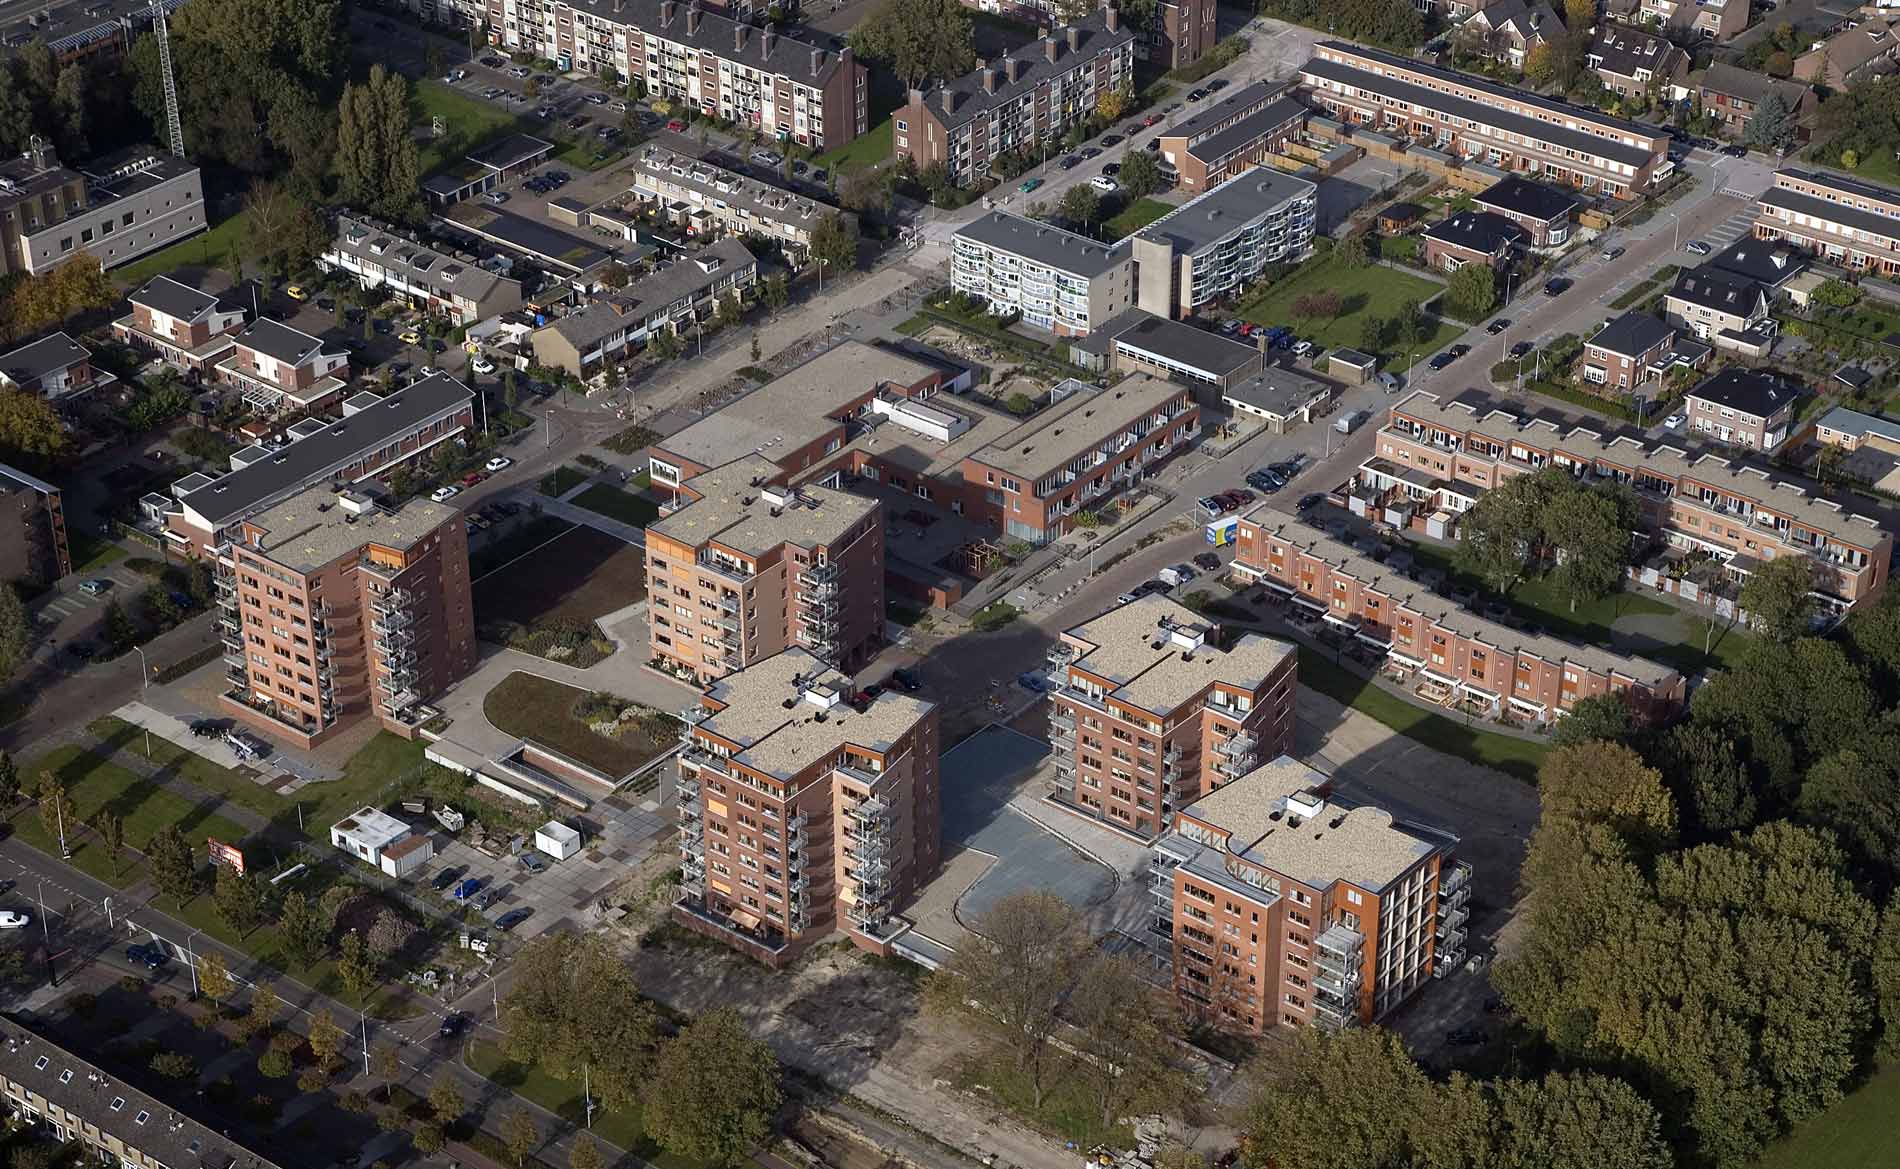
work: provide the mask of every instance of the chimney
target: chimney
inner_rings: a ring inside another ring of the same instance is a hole
[[[696,35],[701,19],[701,12],[695,3],[687,12],[687,32],[688,36]]]
[[[1021,62],[1011,56],[1005,60],[1006,80],[1013,85],[1018,79],[1020,71]]]
[[[1044,43],[1045,56],[1048,62],[1052,64],[1056,62],[1057,58],[1057,40],[1052,36],[1045,39]]]
[[[985,94],[994,94],[996,87],[996,74],[994,69],[984,68],[981,72],[982,83]]]
[[[1051,35],[1051,26],[1043,25],[1038,27],[1038,39],[1046,39]]]
[[[743,50],[748,26],[741,23],[734,23],[734,50],[735,54]]]
[[[922,106],[926,99],[926,96],[923,90],[916,88],[911,88],[908,92],[909,104],[913,106]]]
[[[764,31],[762,39],[762,59],[769,59],[774,48],[777,36],[776,30],[769,25]]]
[[[676,0],[662,0],[660,7],[660,21],[662,29],[668,27],[675,14],[677,7]]]
[[[1079,28],[1072,25],[1066,31],[1068,47],[1071,53],[1076,52],[1079,48],[1080,35]]]
[[[818,48],[813,48],[810,53],[811,74],[815,79],[819,74],[825,59],[825,50]]]
[[[987,58],[980,57],[975,58],[974,68],[980,70],[988,66]]]
[[[1120,22],[1118,9],[1112,6],[1107,6],[1104,11],[1107,31],[1114,32],[1119,30]]]
[[[946,87],[941,94],[941,103],[944,114],[954,114],[955,101],[953,91]]]

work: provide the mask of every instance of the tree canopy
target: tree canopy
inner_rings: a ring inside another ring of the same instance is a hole
[[[908,89],[923,88],[928,81],[958,78],[975,67],[971,13],[957,0],[884,0],[850,32],[848,40],[858,57],[884,63]]]
[[[769,1047],[749,1035],[735,1012],[722,1007],[698,1018],[666,1045],[650,1077],[641,1087],[646,1125],[663,1147],[679,1156],[719,1166],[739,1165],[765,1140],[782,1100],[779,1065]]]
[[[1585,485],[1562,469],[1554,467],[1509,479],[1483,496],[1462,518],[1459,566],[1479,577],[1494,591],[1505,592],[1526,577],[1547,571],[1560,591],[1574,604],[1598,598],[1619,587],[1631,553],[1630,533],[1640,508],[1626,487],[1604,483]]]

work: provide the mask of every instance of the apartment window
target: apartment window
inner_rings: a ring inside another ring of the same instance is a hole
[[[72,251],[74,247],[73,237],[65,237],[60,240],[59,249],[61,253],[68,253]]]

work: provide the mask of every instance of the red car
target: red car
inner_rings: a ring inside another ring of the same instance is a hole
[[[1142,124],[1147,127],[1151,127],[1157,124],[1163,120],[1161,113],[1151,113],[1145,117]]]
[[[463,487],[471,487],[476,485],[482,481],[486,476],[480,472],[471,472],[463,478],[462,483]]]
[[[679,133],[685,132],[686,128],[685,123],[679,119],[671,119],[666,124],[666,129],[672,132]]]

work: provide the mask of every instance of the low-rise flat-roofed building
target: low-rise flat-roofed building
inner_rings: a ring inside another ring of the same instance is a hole
[[[646,525],[647,586],[657,602],[649,608],[652,656],[704,683],[796,646],[842,669],[860,669],[881,646],[884,614],[884,525],[881,504],[875,499],[818,485],[788,486],[788,474],[764,455],[751,454],[691,477],[677,488],[662,517]]]
[[[951,269],[954,290],[986,301],[993,313],[1020,312],[1023,322],[1065,337],[1084,336],[1124,311],[1134,302],[1133,265],[1128,247],[1101,243],[1048,224],[996,209],[955,232]]]
[[[813,230],[835,216],[855,235],[856,216],[829,203],[671,150],[654,142],[643,145],[631,169],[633,194],[645,205],[684,230],[690,238],[710,238],[721,234],[758,235],[780,243],[796,261],[808,254]]]
[[[1400,820],[1386,809],[1347,802],[1333,794],[1331,778],[1283,754],[1179,809],[1171,819],[1172,830],[1154,844],[1150,879],[1156,920],[1143,939],[1167,951],[1175,992],[1192,1012],[1219,1026],[1256,1034],[1315,1025],[1331,1029],[1377,1022],[1410,999],[1433,978],[1458,969],[1467,951],[1471,866],[1454,858],[1458,838],[1443,829]]]
[[[937,870],[941,860],[939,718],[935,703],[888,691],[861,707],[852,705],[853,680],[796,646],[716,681],[684,715],[689,722],[679,768],[681,882],[674,920],[777,967],[816,942],[841,930],[859,947],[882,954],[907,925],[897,912]]]
[[[1310,423],[1317,408],[1331,399],[1333,390],[1330,385],[1282,367],[1271,366],[1222,390],[1223,401],[1237,418],[1250,417],[1261,419],[1271,433],[1284,433],[1298,423]]]
[[[433,843],[427,831],[417,832],[407,823],[372,806],[365,806],[332,826],[330,835],[333,846],[393,878],[401,879],[419,867],[434,855]]]
[[[645,346],[661,330],[679,334],[727,298],[740,298],[757,283],[758,265],[748,248],[737,238],[725,238],[687,254],[574,312],[555,320],[532,333],[531,341],[538,363],[581,377],[593,376],[603,364],[621,360]]]
[[[1187,202],[1130,236],[1136,278],[1135,305],[1153,314],[1174,318],[1195,314],[1212,301],[1241,292],[1268,264],[1298,260],[1311,251],[1317,212],[1317,186],[1309,180],[1265,168],[1254,168]]]
[[[453,234],[459,232],[515,256],[530,260],[579,288],[589,288],[613,258],[608,250],[540,219],[533,219],[483,202],[459,203],[437,214],[438,220]]]
[[[243,328],[247,313],[242,304],[222,302],[218,297],[166,275],[155,276],[127,295],[133,312],[114,321],[113,330],[116,339],[156,354],[181,372],[209,373],[236,345],[231,336]]]
[[[1138,309],[1130,309],[1107,323],[1101,330],[1069,348],[1087,368],[1109,368],[1126,373],[1143,373],[1176,381],[1195,389],[1207,406],[1219,402],[1220,391],[1259,372],[1263,364],[1262,350],[1184,322],[1172,320]]]
[[[1054,763],[1052,785],[1067,808],[1150,840],[1168,829],[1172,812],[1247,773],[1259,759],[1281,756],[1293,746],[1297,654],[1293,645],[1252,632],[1241,633],[1225,649],[1222,630],[1179,603],[1157,594],[1116,606],[1063,632],[1054,653],[1049,704]]]
[[[1754,234],[1759,239],[1785,240],[1811,252],[1818,260],[1855,271],[1864,271],[1890,278],[1900,274],[1900,191],[1827,172],[1785,168],[1776,173],[1774,183],[1758,197]]]
[[[473,260],[409,238],[409,232],[363,217],[340,213],[332,243],[316,261],[320,269],[348,274],[367,290],[379,290],[425,312],[442,315],[461,328],[521,307],[523,301],[520,281]]]
[[[1185,448],[1199,432],[1200,408],[1189,388],[1138,373],[1104,390],[1070,379],[1051,389],[1051,403],[1019,429],[964,459],[963,472],[975,518],[993,524],[1006,537],[1040,545],[1061,537],[1073,527],[1075,515],[1124,490],[1152,466]]]
[[[497,188],[512,178],[532,170],[550,157],[555,148],[553,143],[526,134],[510,134],[487,144],[467,155],[462,162],[424,181],[421,187],[434,205],[446,205],[474,198]]]
[[[49,586],[72,571],[72,566],[63,511],[62,491],[56,486],[17,468],[0,463],[0,587],[11,579],[38,586]]]
[[[132,146],[73,167],[63,166],[48,143],[36,137],[27,152],[0,164],[0,276],[11,272],[46,273],[83,254],[110,269],[201,232],[207,226],[199,168],[151,146]]]
[[[56,401],[83,395],[117,382],[116,375],[93,366],[91,351],[64,332],[57,332],[0,354],[0,385]]]
[[[1339,541],[1313,530],[1268,503],[1243,516],[1236,534],[1236,571],[1278,592],[1422,678],[1488,708],[1490,715],[1509,714],[1525,722],[1548,723],[1570,712],[1579,700],[1613,692],[1630,703],[1634,715],[1648,722],[1663,722],[1679,711],[1686,698],[1686,681],[1676,669],[1634,656],[1512,628],[1469,611]]]
[[[1648,193],[1655,181],[1674,170],[1667,156],[1668,138],[1659,129],[1426,63],[1345,42],[1321,41],[1301,70],[1301,85],[1309,100],[1343,123],[1401,137],[1409,142],[1528,177],[1538,177],[1606,195],[1630,197]]]
[[[1206,191],[1260,162],[1302,132],[1311,110],[1285,93],[1282,84],[1260,82],[1243,86],[1198,111],[1194,116],[1156,131],[1158,158],[1177,170],[1180,189],[1192,193]]]
[[[323,410],[339,401],[350,377],[348,351],[329,350],[321,339],[266,317],[253,321],[232,335],[233,351],[215,366],[217,379],[240,389],[244,402],[259,414],[267,417],[306,410]]]

